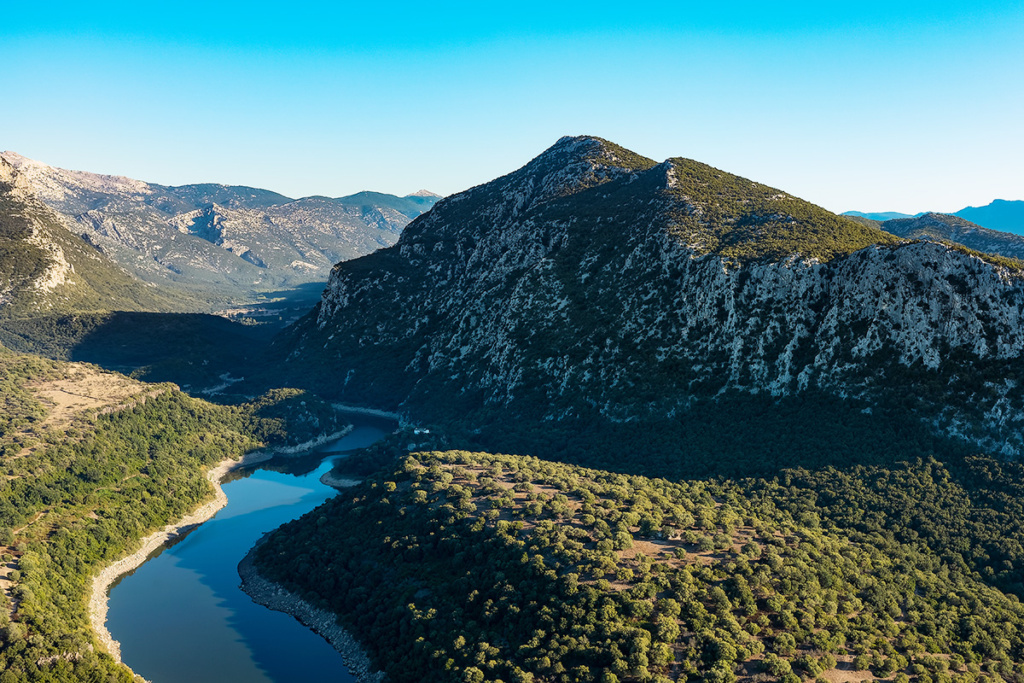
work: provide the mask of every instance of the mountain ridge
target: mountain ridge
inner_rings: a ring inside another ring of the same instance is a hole
[[[404,225],[434,204],[434,197],[404,197],[368,192],[337,198],[310,197],[297,199],[257,188],[206,183],[168,187],[128,178],[55,168],[9,151],[0,155],[22,172],[41,200],[64,217],[68,229],[80,235],[143,281],[185,290],[206,298],[218,298],[225,302],[248,299],[261,292],[280,290],[324,279],[333,263],[393,244]]]
[[[1024,259],[1024,236],[1012,233],[988,229],[956,215],[928,212],[913,218],[897,219],[886,221],[880,224],[881,229],[903,238],[912,239],[923,239],[954,242],[976,251],[1017,259]]]
[[[985,206],[969,206],[946,215],[952,215],[962,218],[985,228],[1024,236],[1024,200],[1013,200],[995,199]],[[924,211],[913,215],[899,212],[872,212],[846,211],[841,215],[868,219],[881,222],[889,220],[900,219],[916,218],[929,214],[942,214],[943,212]]]

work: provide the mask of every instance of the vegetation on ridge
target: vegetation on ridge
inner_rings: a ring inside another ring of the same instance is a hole
[[[689,159],[674,158],[669,160],[673,180],[667,193],[676,201],[669,210],[669,231],[683,240],[699,253],[712,253],[740,263],[760,261],[777,261],[793,256],[825,262],[872,245],[897,245],[901,240],[877,228],[837,215],[778,190]]]

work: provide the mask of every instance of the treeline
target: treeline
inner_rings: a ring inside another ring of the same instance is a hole
[[[774,477],[785,469],[800,468],[815,470],[825,467],[847,468],[859,465],[881,465],[934,456],[952,460],[967,457],[972,451],[967,444],[940,437],[913,412],[889,403],[871,403],[812,389],[794,396],[776,397],[731,390],[715,398],[700,398],[673,416],[616,422],[579,406],[560,420],[543,420],[544,403],[523,402],[511,410],[467,405],[460,418],[451,417],[451,407],[460,397],[447,398],[438,410],[416,407],[415,420],[432,428],[430,437],[403,436],[390,451],[380,447],[356,460],[361,463],[374,457],[379,468],[413,442],[416,448],[449,448],[475,451],[523,453],[557,461],[620,472],[679,479]],[[364,472],[370,471],[370,463],[363,464]]]
[[[851,533],[821,520],[829,508],[817,505],[809,490],[786,482],[670,481],[579,468],[530,458],[454,452],[412,454],[395,468],[275,532],[258,552],[257,565],[264,574],[315,604],[335,611],[393,681],[538,681],[695,680],[724,683],[759,674],[793,683],[838,669],[859,679],[886,678],[923,683],[969,683],[980,679],[1024,681],[1024,607],[964,566],[918,542],[901,542],[882,528]],[[852,497],[850,507],[865,505],[869,499]]]

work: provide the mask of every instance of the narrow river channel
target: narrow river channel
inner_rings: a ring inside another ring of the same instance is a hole
[[[217,515],[171,546],[161,550],[111,587],[107,626],[113,637],[120,642],[123,662],[152,683],[246,683],[308,681],[353,681],[338,654],[327,642],[288,615],[257,605],[239,589],[238,563],[264,533],[302,515],[337,493],[318,480],[342,453],[371,444],[395,428],[395,421],[353,413],[348,418],[355,428],[346,437],[310,455],[294,459],[277,458],[231,476],[239,477],[222,485],[229,502]]]

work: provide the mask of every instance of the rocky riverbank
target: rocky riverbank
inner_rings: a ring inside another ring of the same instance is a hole
[[[347,631],[337,624],[336,615],[328,611],[316,608],[290,592],[263,577],[254,565],[254,556],[258,543],[237,566],[242,582],[241,587],[255,602],[269,608],[292,615],[301,623],[326,639],[341,655],[350,672],[361,683],[382,683],[385,679],[385,673],[374,670],[368,657],[356,640]]]

